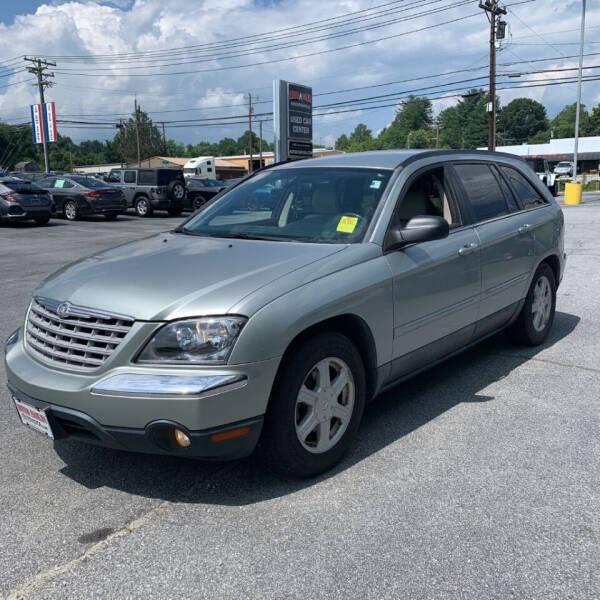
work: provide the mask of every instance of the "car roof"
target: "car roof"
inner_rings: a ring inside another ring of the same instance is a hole
[[[420,158],[426,158],[439,156],[440,158],[449,157],[458,159],[475,158],[479,160],[484,159],[494,160],[498,158],[520,160],[518,156],[505,153],[497,152],[470,150],[424,150],[410,149],[408,150],[396,150],[374,151],[340,154],[316,158],[280,163],[275,168],[330,167],[347,167],[366,168],[393,169],[403,166]]]

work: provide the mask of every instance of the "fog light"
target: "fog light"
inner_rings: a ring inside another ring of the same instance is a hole
[[[189,437],[185,433],[179,429],[175,429],[173,430],[175,442],[181,447],[188,447],[191,445],[191,441]]]

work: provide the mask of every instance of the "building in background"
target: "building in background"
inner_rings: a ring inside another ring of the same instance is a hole
[[[573,162],[574,138],[551,139],[547,144],[528,144],[504,146],[497,146],[496,151],[513,154],[523,158],[542,159],[547,160],[551,168],[561,161]],[[578,168],[578,173],[598,173],[600,166],[600,136],[579,137]],[[485,150],[488,148],[479,148]]]

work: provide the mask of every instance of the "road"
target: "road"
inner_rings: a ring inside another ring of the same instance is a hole
[[[494,598],[593,599],[600,595],[600,234],[600,196],[586,195],[584,205],[566,208],[567,273],[559,290],[556,320],[548,342],[542,348],[528,349],[512,346],[502,334],[383,395],[369,407],[353,450],[337,469],[312,481],[284,480],[265,471],[251,459],[221,464],[130,454],[65,441],[53,443],[21,426],[4,385],[0,391],[0,592],[7,598],[79,599],[84,598],[412,598],[475,599]],[[70,223],[58,220],[48,227],[0,227],[1,306],[0,337],[4,339],[20,322],[35,286],[60,265],[112,245],[171,228],[178,219],[126,217],[112,224],[99,220]],[[0,382],[5,380],[4,367],[0,365]]]

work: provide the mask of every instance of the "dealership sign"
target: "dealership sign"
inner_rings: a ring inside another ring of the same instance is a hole
[[[33,141],[37,144],[47,142],[53,142],[57,141],[58,137],[56,122],[55,107],[55,102],[47,102],[49,103],[31,105],[31,119],[33,134]]]
[[[312,157],[313,152],[312,139],[313,135],[312,120],[312,88],[301,85],[276,79],[274,83],[274,119],[275,141],[275,158],[276,162],[285,160]]]

